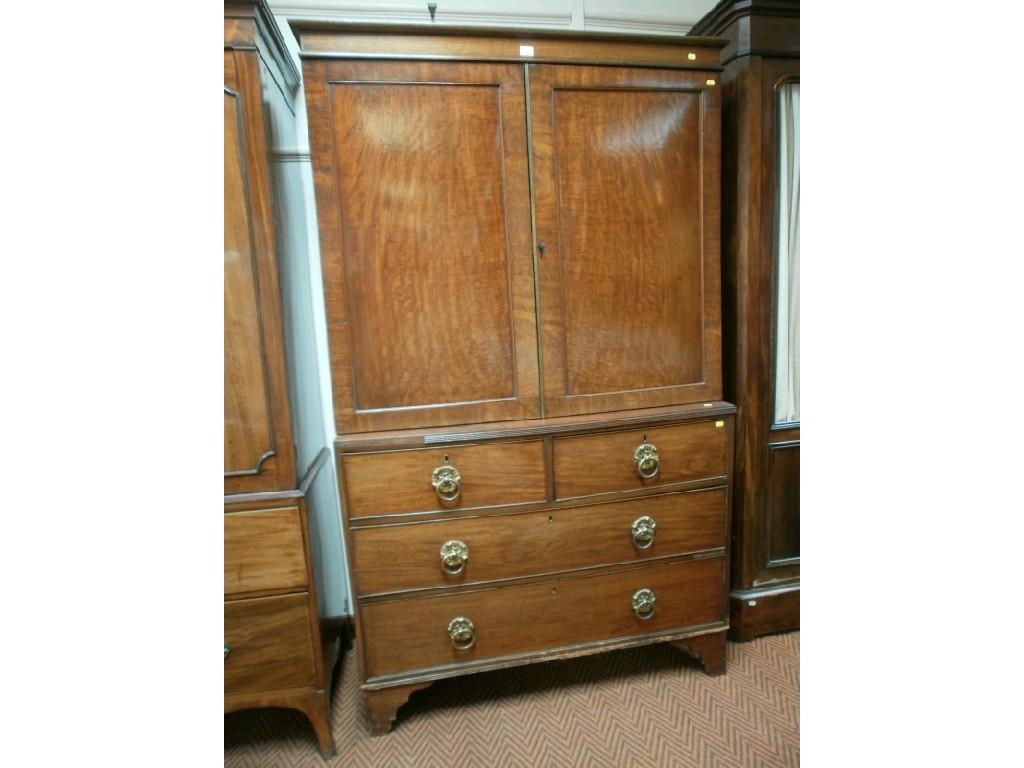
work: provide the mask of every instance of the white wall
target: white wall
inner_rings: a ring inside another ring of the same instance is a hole
[[[269,105],[271,160],[283,314],[293,431],[296,435],[296,463],[299,476],[303,477],[324,447],[332,448],[334,436],[321,273],[317,240],[311,168],[307,151],[295,151],[306,144],[305,114],[303,94],[282,92],[273,78],[263,76],[263,100]],[[321,469],[309,490],[307,498],[313,566],[317,585],[318,608],[323,618],[351,614],[335,464],[332,459]]]
[[[304,470],[322,444],[332,447],[335,433],[312,171],[310,160],[304,94],[300,88],[292,103],[275,111],[272,139],[272,166],[280,197],[282,241],[282,286],[285,297],[285,323],[291,349],[289,372],[293,390],[293,411],[300,425],[299,468]],[[493,0],[437,0],[436,24],[583,30],[682,35],[715,4],[711,0]],[[338,501],[334,458],[322,472],[310,495],[310,518],[321,615],[327,617],[351,614],[351,600]],[[270,4],[297,67],[301,70],[297,43],[287,23],[292,18],[431,24],[427,3],[404,0],[271,0]]]

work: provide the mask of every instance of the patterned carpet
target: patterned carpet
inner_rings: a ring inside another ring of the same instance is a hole
[[[338,756],[326,764],[317,751],[314,736],[303,715],[287,710],[251,710],[225,716],[225,767],[262,766],[416,766],[445,768],[507,766],[649,766],[661,768],[669,766],[795,766],[799,764],[799,631],[728,646],[727,674],[709,678],[688,657],[669,646],[662,645],[444,680],[412,695],[388,736],[369,738],[357,686],[352,651],[342,657],[335,685],[332,716]]]

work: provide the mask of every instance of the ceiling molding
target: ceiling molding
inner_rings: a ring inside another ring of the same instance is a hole
[[[385,7],[366,4],[354,5],[342,5],[332,2],[288,2],[272,2],[271,7],[275,15],[289,19],[339,21],[371,21],[392,23],[432,25],[426,4]],[[533,27],[538,28],[569,29],[572,23],[571,9],[561,13],[519,13],[507,11],[446,12],[439,4],[433,24],[445,25]]]

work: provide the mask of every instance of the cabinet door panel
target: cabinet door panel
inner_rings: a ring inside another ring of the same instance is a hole
[[[715,399],[721,397],[718,214],[719,103],[715,87],[706,87],[704,73],[610,68],[531,65],[531,100],[538,239],[545,244],[539,265],[546,412],[556,416]]]
[[[311,134],[313,142],[337,412],[340,431],[429,426],[536,416],[540,411],[525,134],[525,92],[523,68],[516,65],[383,62],[311,62],[307,64]]]
[[[270,491],[293,488],[296,480],[289,411],[271,199],[258,54],[254,51],[225,51],[224,118],[224,452],[225,493]]]

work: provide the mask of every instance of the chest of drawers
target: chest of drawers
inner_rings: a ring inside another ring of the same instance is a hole
[[[726,594],[733,406],[716,402],[681,408],[626,412],[593,420],[549,419],[505,428],[498,425],[349,436],[336,441],[344,490],[343,511],[356,611],[357,644],[364,696],[373,732],[386,732],[409,694],[435,680],[484,670],[658,642],[671,642],[700,657],[710,673],[723,671],[728,609]]]

